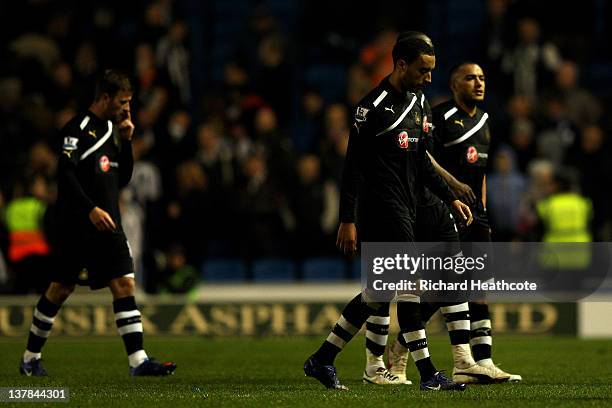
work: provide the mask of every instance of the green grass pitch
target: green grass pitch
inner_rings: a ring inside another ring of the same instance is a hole
[[[211,339],[195,337],[157,337],[144,339],[149,354],[161,360],[170,359],[177,362],[178,368],[174,376],[163,378],[130,378],[120,338],[51,338],[45,350],[44,361],[50,376],[46,378],[28,378],[19,376],[17,364],[26,339],[0,339],[0,387],[70,387],[70,405],[105,407],[113,406],[144,407],[220,406],[361,407],[480,407],[496,406],[529,407],[612,406],[612,343],[608,341],[583,341],[570,338],[548,337],[495,337],[494,358],[507,370],[522,374],[524,383],[471,386],[464,392],[421,392],[416,385],[385,387],[361,384],[361,376],[364,362],[363,335],[358,335],[338,358],[337,363],[340,378],[351,390],[347,392],[328,391],[314,380],[303,376],[302,365],[307,356],[318,346],[322,338],[247,338]],[[430,340],[430,348],[437,368],[452,370],[447,337],[437,336]],[[409,367],[409,378],[416,380],[416,371],[413,364]]]

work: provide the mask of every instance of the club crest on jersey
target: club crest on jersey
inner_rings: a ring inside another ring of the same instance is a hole
[[[364,122],[369,111],[369,109],[359,106],[358,106],[356,110],[355,117],[355,121],[359,123],[362,122]]]
[[[421,118],[419,112],[415,112],[414,116],[414,120],[416,125],[420,125],[421,121]]]
[[[102,172],[108,172],[111,166],[109,158],[105,155],[103,155],[99,160],[99,165]]]
[[[478,153],[477,149],[473,146],[470,146],[467,150],[466,155],[466,159],[468,163],[475,163],[478,159]]]

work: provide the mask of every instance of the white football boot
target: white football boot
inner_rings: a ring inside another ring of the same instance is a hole
[[[391,374],[396,376],[401,384],[411,385],[412,381],[408,380],[406,376],[406,369],[408,360],[410,356],[408,349],[403,346],[396,340],[388,348],[388,370]]]
[[[399,377],[391,373],[385,366],[382,356],[377,356],[373,354],[366,348],[366,367],[363,374],[363,380],[364,384],[389,385],[401,385],[406,383],[401,381]]]
[[[493,363],[492,359],[488,359],[484,359],[477,362],[478,365],[492,369],[496,374],[496,375],[500,377],[504,376],[508,376],[507,382],[522,382],[522,376],[517,374],[511,374],[506,372],[502,370],[497,366]]]

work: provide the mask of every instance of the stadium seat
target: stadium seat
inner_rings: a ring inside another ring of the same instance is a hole
[[[356,259],[352,261],[350,271],[350,278],[356,280],[360,280],[361,278],[361,262],[360,258],[356,258]]]
[[[340,258],[332,257],[319,257],[315,258],[311,258],[304,261],[302,265],[303,279],[306,281],[328,281],[343,280],[345,277],[345,272],[346,266],[345,261]]]
[[[202,275],[204,282],[240,282],[246,280],[246,267],[243,261],[235,259],[210,259],[203,262],[202,267]]]
[[[293,281],[295,278],[295,272],[296,268],[294,262],[288,259],[274,258],[266,258],[253,261],[252,267],[253,281],[275,282],[273,281],[284,282]]]

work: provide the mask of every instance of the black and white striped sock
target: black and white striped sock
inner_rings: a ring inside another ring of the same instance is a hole
[[[420,374],[422,380],[428,380],[437,372],[431,360],[425,331],[422,324],[418,299],[416,298],[412,301],[398,301],[397,306],[398,321],[400,328],[400,333],[398,337],[400,344],[407,348],[410,352]]]
[[[23,361],[28,362],[33,359],[37,359],[41,358],[41,350],[50,334],[54,320],[61,306],[53,303],[43,295],[38,302],[34,310],[32,322],[30,329],[26,350],[23,356]]]
[[[376,311],[366,320],[366,349],[374,356],[383,358],[382,357],[384,353],[388,338],[388,334],[390,322],[389,311],[389,304],[385,303]]]
[[[130,367],[136,367],[148,358],[143,348],[143,329],[141,319],[141,315],[137,308],[134,296],[130,296],[122,298],[113,301],[113,307],[115,315],[115,320],[119,334],[121,335],[128,357]]]
[[[487,304],[474,303],[470,302],[469,307],[471,325],[470,342],[474,359],[478,362],[485,360],[491,359],[492,353],[492,342],[491,323],[489,309]]]
[[[359,330],[373,311],[366,303],[362,301],[362,296],[359,294],[350,301],[344,309],[339,319],[328,336],[319,349],[315,352],[314,357],[321,363],[325,365],[332,365],[337,355]]]

